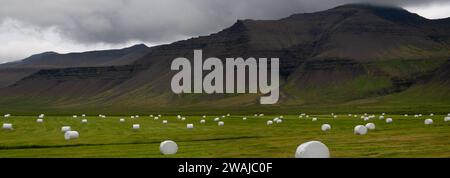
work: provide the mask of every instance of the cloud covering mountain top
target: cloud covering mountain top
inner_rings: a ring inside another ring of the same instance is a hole
[[[257,0],[125,0],[57,0],[2,0],[2,6],[0,6],[0,42],[4,45],[0,50],[0,62],[20,59],[34,53],[52,50],[60,52],[79,51],[121,47],[135,43],[158,44],[170,42],[194,36],[203,35],[218,31],[232,24],[238,19],[278,19],[296,13],[312,12],[322,10],[349,3],[370,3],[408,7],[418,11],[422,10],[423,14],[430,13],[432,17],[446,17],[450,12],[442,11],[440,16],[435,14],[438,10],[431,12],[423,10],[431,6],[450,7],[450,0],[396,0],[392,1],[384,0]]]

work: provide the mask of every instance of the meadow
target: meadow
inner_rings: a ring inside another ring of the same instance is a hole
[[[107,116],[103,118],[96,116],[79,117],[65,116],[45,116],[43,123],[36,123],[37,116],[13,116],[1,119],[3,123],[13,123],[13,130],[0,129],[0,158],[19,157],[44,158],[53,157],[63,158],[80,157],[145,157],[168,157],[199,158],[203,157],[212,158],[218,157],[223,158],[293,158],[297,146],[305,142],[315,140],[320,141],[327,145],[330,151],[331,157],[337,158],[346,157],[356,158],[427,157],[450,157],[450,122],[444,122],[445,115],[424,116],[417,118],[410,116],[386,114],[385,118],[393,118],[393,123],[386,123],[384,119],[373,118],[366,122],[358,116],[338,115],[337,119],[329,115],[315,115],[311,114],[308,118],[297,115],[284,115],[283,122],[266,125],[267,121],[280,115],[269,115],[258,117],[251,115],[233,115],[219,119],[224,122],[224,126],[219,126],[213,119],[220,116],[207,116],[205,124],[200,124],[201,116],[186,115],[186,120],[182,121],[175,116],[163,116],[156,120],[147,115],[132,119],[128,116]],[[173,140],[179,145],[178,153],[174,155],[162,155],[159,150],[159,144],[165,140]],[[370,121],[376,125],[376,130],[371,130],[365,135],[354,135],[353,130],[356,125],[364,125]],[[80,133],[79,139],[65,140],[60,128],[67,125]],[[321,125],[326,123],[331,125],[331,130],[327,132],[321,131]],[[425,125],[424,120],[431,117],[435,122],[430,125]],[[132,124],[140,124],[140,130],[132,130]],[[188,123],[194,123],[194,129],[185,128]],[[119,122],[119,118],[124,118],[126,122]],[[82,123],[81,119],[87,119],[88,123]],[[167,120],[168,124],[163,124],[162,120]],[[315,116],[318,121],[311,121]]]

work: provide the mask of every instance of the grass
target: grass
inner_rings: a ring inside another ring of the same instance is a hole
[[[0,158],[15,157],[227,157],[265,157],[288,158],[293,157],[296,147],[301,143],[313,140],[323,141],[329,148],[333,157],[450,157],[450,124],[443,121],[444,115],[434,116],[434,125],[424,125],[423,121],[426,117],[418,118],[390,115],[395,121],[387,125],[384,120],[374,119],[370,121],[376,124],[376,130],[370,131],[367,135],[359,136],[353,134],[353,126],[366,123],[361,119],[340,115],[337,119],[333,119],[328,115],[311,115],[309,119],[300,119],[294,115],[287,115],[282,124],[266,125],[266,121],[276,116],[252,117],[247,116],[247,120],[243,121],[241,116],[235,116],[224,118],[225,126],[219,127],[213,120],[215,116],[208,116],[206,124],[200,124],[201,116],[187,116],[186,121],[177,120],[175,116],[164,116],[158,120],[154,120],[147,116],[142,116],[137,119],[126,118],[126,123],[119,123],[119,116],[109,116],[105,119],[94,117],[86,117],[88,124],[81,124],[81,116],[75,119],[70,116],[46,116],[44,123],[35,123],[36,116],[13,116],[7,119],[3,119],[3,123],[11,123],[15,126],[13,131],[0,130]],[[174,140],[180,146],[177,155],[165,156],[159,153],[159,143],[167,139]],[[59,129],[64,125],[70,125],[72,129],[80,132],[80,139],[66,141]],[[323,123],[329,123],[332,127],[331,131],[323,132],[319,129]],[[137,131],[132,131],[131,126],[136,123],[141,124],[141,129]],[[194,129],[186,129],[186,123],[194,123]],[[319,117],[318,121],[312,122],[311,117]],[[163,119],[169,120],[167,125],[162,124]]]

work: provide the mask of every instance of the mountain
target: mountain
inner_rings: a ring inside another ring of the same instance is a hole
[[[61,54],[53,52],[46,52],[39,54],[33,55],[25,59],[19,61],[2,64],[0,66],[0,87],[4,87],[12,84],[23,78],[36,72],[42,69],[64,68],[75,67],[89,67],[112,66],[117,66],[130,64],[148,53],[151,49],[142,43],[128,48],[112,50],[94,51],[78,53]]]
[[[323,108],[338,108],[342,111],[369,110],[415,111],[428,109],[443,110],[450,105],[450,93],[448,70],[450,56],[450,19],[432,20],[424,18],[400,8],[357,4],[350,4],[315,13],[297,14],[278,20],[238,20],[234,25],[217,33],[154,47],[142,56],[133,60],[125,65],[106,67],[104,62],[85,64],[81,62],[68,63],[61,69],[54,62],[45,63],[58,67],[44,69],[23,78],[11,85],[0,89],[1,98],[0,105],[10,109],[43,108],[53,111],[116,112],[182,111],[211,110],[259,111],[263,109],[268,112],[278,110],[297,112],[300,109],[319,111]],[[278,105],[266,106],[258,105],[260,94],[226,95],[188,94],[176,95],[170,90],[170,81],[175,72],[170,70],[171,61],[179,56],[193,59],[193,49],[203,49],[203,58],[216,57],[223,59],[230,57],[280,57],[281,91]],[[38,55],[34,60],[42,62],[41,56],[56,55],[51,53]],[[100,57],[99,53],[89,53],[93,59]],[[27,66],[40,66],[31,62]],[[124,64],[112,62],[107,64]],[[111,59],[105,56],[104,60]]]

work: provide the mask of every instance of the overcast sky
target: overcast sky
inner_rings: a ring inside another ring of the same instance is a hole
[[[450,0],[0,0],[0,62],[4,62],[22,59],[30,55],[47,51],[54,51],[62,53],[126,47],[138,43],[144,43],[150,46],[179,40],[200,35],[206,35],[218,31],[231,25],[238,19],[278,19],[296,13],[312,12],[331,8],[338,5],[357,2],[366,2],[399,6],[428,18],[444,18],[450,16]]]

